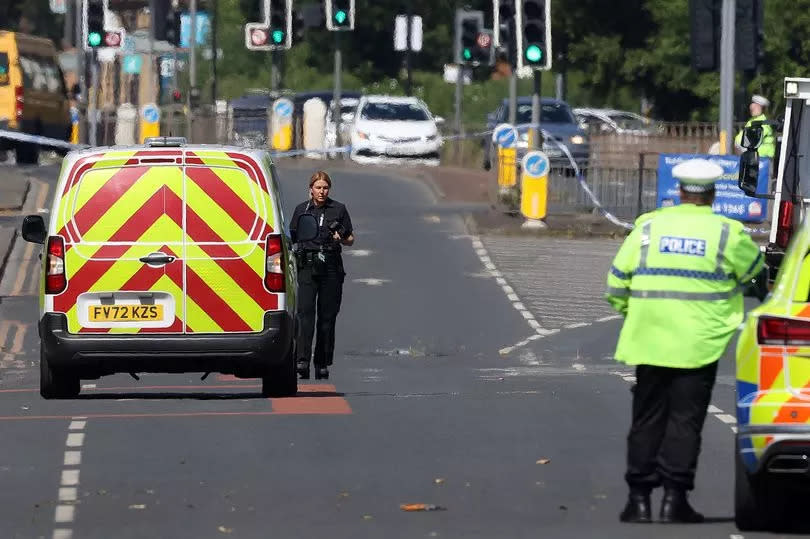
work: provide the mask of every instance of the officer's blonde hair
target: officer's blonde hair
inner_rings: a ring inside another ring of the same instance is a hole
[[[318,181],[325,181],[331,189],[332,183],[330,176],[324,171],[317,171],[311,176],[309,183],[310,188]]]

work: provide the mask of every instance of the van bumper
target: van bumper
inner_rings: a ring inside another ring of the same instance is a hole
[[[295,336],[293,316],[286,311],[265,313],[264,329],[256,333],[204,334],[151,334],[134,335],[89,333],[79,334],[68,333],[66,315],[59,313],[46,313],[40,321],[39,328],[42,350],[53,368],[68,371],[80,378],[89,379],[116,373],[159,373],[216,372],[250,378],[261,377],[274,368],[296,359],[290,356]]]

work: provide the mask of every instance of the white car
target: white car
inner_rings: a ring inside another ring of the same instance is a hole
[[[593,134],[619,134],[647,136],[655,133],[657,128],[656,122],[638,114],[632,112],[610,109],[584,108],[576,108],[572,111],[583,129]]]
[[[437,127],[443,120],[432,116],[426,105],[420,99],[413,97],[365,96],[359,102],[353,123],[350,129],[351,147],[351,158],[357,162],[377,162],[395,159],[425,160],[428,164],[438,164],[442,139]]]
[[[341,98],[341,122],[340,126],[341,136],[341,144],[347,144],[349,130],[355,114],[359,99],[355,98]],[[330,148],[338,146],[336,134],[336,127],[333,116],[333,111],[331,107],[326,116],[325,133],[325,147]],[[330,152],[329,157],[332,158],[336,155]]]

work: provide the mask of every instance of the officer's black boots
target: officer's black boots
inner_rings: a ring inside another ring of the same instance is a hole
[[[310,379],[310,369],[309,362],[300,359],[297,363],[297,371],[300,379]]]
[[[704,516],[693,509],[689,503],[685,491],[672,489],[666,489],[664,495],[660,512],[660,521],[663,523],[700,523],[704,521]]]
[[[628,523],[652,523],[650,498],[649,494],[631,492],[626,505],[620,516],[620,521]]]
[[[316,367],[315,378],[318,379],[328,379],[329,377],[329,371],[327,367]]]

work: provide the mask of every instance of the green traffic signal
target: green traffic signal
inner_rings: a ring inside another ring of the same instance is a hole
[[[542,58],[543,54],[541,48],[537,45],[531,44],[526,50],[525,54],[527,59],[531,62],[540,62]]]
[[[272,33],[272,39],[275,44],[280,44],[283,42],[284,38],[284,32],[281,30],[274,30]]]
[[[97,32],[90,32],[88,35],[88,44],[93,47],[96,47],[100,45],[102,40],[101,34]]]
[[[472,59],[472,53],[471,49],[467,48],[464,48],[462,54],[464,59],[468,61]]]
[[[335,20],[337,23],[342,25],[347,19],[347,15],[346,11],[342,10],[337,10],[334,16]]]

